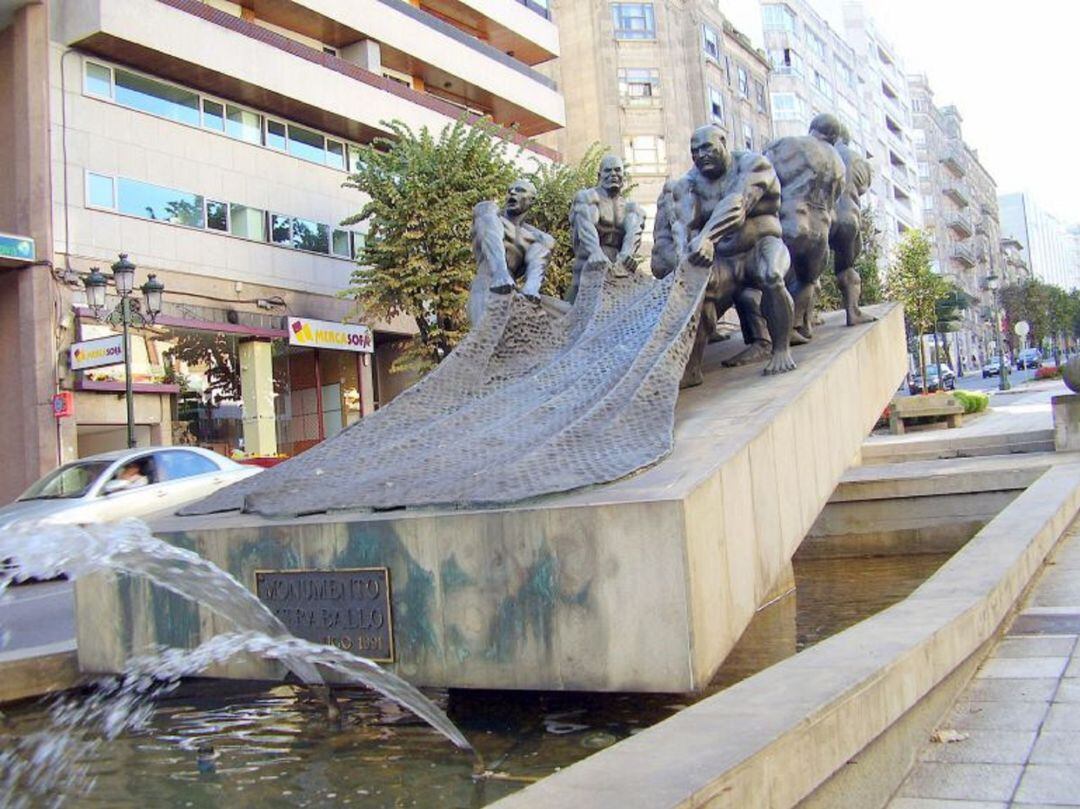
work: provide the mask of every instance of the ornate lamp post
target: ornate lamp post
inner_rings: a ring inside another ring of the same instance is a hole
[[[992,273],[986,277],[987,288],[991,293],[994,316],[994,329],[996,336],[996,349],[999,360],[999,390],[1004,391],[1009,390],[1011,386],[1008,378],[1009,372],[1009,364],[1005,361],[1002,334],[1002,326],[1000,306],[998,296],[998,291],[1000,280],[996,274]]]
[[[92,268],[84,282],[89,306],[100,320],[114,326],[121,325],[123,335],[127,432],[128,448],[135,448],[133,400],[129,330],[131,326],[143,327],[154,323],[162,307],[164,284],[157,279],[155,274],[148,274],[148,280],[139,288],[144,297],[142,304],[132,298],[134,286],[135,265],[128,260],[127,254],[119,254],[119,260],[112,265],[113,281],[120,298],[119,304],[108,314],[104,314],[108,278],[97,268]]]

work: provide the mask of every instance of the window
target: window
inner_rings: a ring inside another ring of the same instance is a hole
[[[266,123],[266,145],[274,149],[285,151],[287,147],[287,129],[286,124],[278,121],[268,119]]]
[[[221,132],[225,132],[225,114],[224,105],[207,99],[203,99],[202,106],[203,113],[202,118],[202,125],[206,128]]]
[[[220,472],[220,468],[213,461],[194,452],[183,450],[156,453],[154,457],[157,465],[158,480],[172,480],[204,474]]]
[[[653,99],[658,99],[660,94],[659,77],[659,71],[651,68],[620,68],[618,72],[619,92],[621,99],[643,104],[651,103]]]
[[[116,178],[116,208],[119,212],[131,215],[188,227],[203,228],[205,223],[204,200],[202,196],[125,178]]]
[[[612,3],[612,9],[615,39],[655,39],[655,26],[653,6],[651,3]]]
[[[773,115],[773,119],[777,121],[788,120],[798,120],[802,118],[802,106],[797,96],[793,93],[772,93],[771,96]]]
[[[722,93],[715,87],[709,86],[709,112],[713,122],[725,127],[725,107]]]
[[[288,153],[296,157],[316,163],[325,163],[325,140],[322,135],[295,125],[289,124],[288,129]]]
[[[753,151],[753,141],[754,139],[752,127],[748,124],[744,123],[743,128],[744,142],[744,146],[747,151]]]
[[[703,25],[703,48],[706,55],[714,59],[719,61],[720,57],[720,47],[718,34],[715,29],[708,25]]]
[[[667,169],[665,144],[663,136],[649,135],[642,135],[624,139],[624,158],[626,162],[632,169],[645,173],[665,173]]]
[[[87,61],[86,66],[84,89],[86,93],[106,98],[112,98],[112,72],[110,68]]]
[[[258,145],[262,145],[262,115],[228,104],[226,115],[226,133],[231,137],[250,143]]]
[[[230,204],[229,223],[230,233],[235,236],[260,241],[266,241],[266,219],[265,212],[260,209],[235,204]]]
[[[291,225],[291,218],[277,214],[271,214],[271,242],[283,246],[292,246]]]
[[[350,239],[350,232],[340,229],[334,229],[333,234],[332,247],[332,251],[334,255],[346,258],[351,258]]]
[[[791,33],[795,33],[795,18],[793,12],[786,5],[780,4],[768,4],[762,6],[762,14],[763,26],[765,29],[782,30],[787,31]]]
[[[849,87],[855,87],[855,77],[852,68],[845,62],[837,58],[836,65],[838,74],[842,83]]]
[[[813,86],[831,101],[833,98],[833,89],[826,77],[816,70],[813,73]]]
[[[158,81],[117,68],[114,72],[114,97],[117,103],[162,117],[194,126],[200,126],[199,95],[194,92]]]
[[[741,66],[737,66],[738,90],[741,97],[745,98],[749,98],[749,81],[747,71]]]
[[[224,232],[229,232],[228,221],[228,205],[223,202],[208,200],[206,202],[206,228]]]
[[[826,46],[823,40],[808,30],[807,31],[806,41],[811,51],[821,59],[825,59],[826,55]]]
[[[359,147],[353,145],[349,145],[348,150],[348,170],[351,172],[357,172],[360,170],[362,162],[362,153]]]
[[[88,172],[86,185],[87,205],[111,209],[115,208],[115,195],[113,178]]]
[[[757,109],[760,112],[766,112],[765,86],[762,82],[755,80],[754,83],[754,90]]]
[[[330,254],[330,229],[328,225],[305,219],[292,218],[292,246],[296,249],[327,254]]]
[[[345,170],[345,147],[342,143],[331,140],[326,140],[326,164],[334,168]]]

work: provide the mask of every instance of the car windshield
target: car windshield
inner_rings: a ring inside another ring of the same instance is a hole
[[[82,497],[104,471],[112,465],[110,461],[82,461],[65,465],[55,470],[39,480],[17,499],[28,500],[74,498]]]

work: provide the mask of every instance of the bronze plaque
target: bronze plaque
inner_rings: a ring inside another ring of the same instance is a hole
[[[394,662],[389,572],[387,568],[361,568],[328,570],[282,570],[256,571],[256,592],[259,598],[282,623],[296,636],[307,640],[334,646],[377,662]]]

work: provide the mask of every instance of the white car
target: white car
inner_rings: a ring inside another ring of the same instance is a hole
[[[24,523],[69,524],[90,524],[173,511],[182,505],[207,496],[225,486],[260,472],[260,467],[239,464],[214,452],[196,447],[178,446],[129,449],[99,454],[66,464],[41,478],[14,502],[0,508],[0,531]]]

